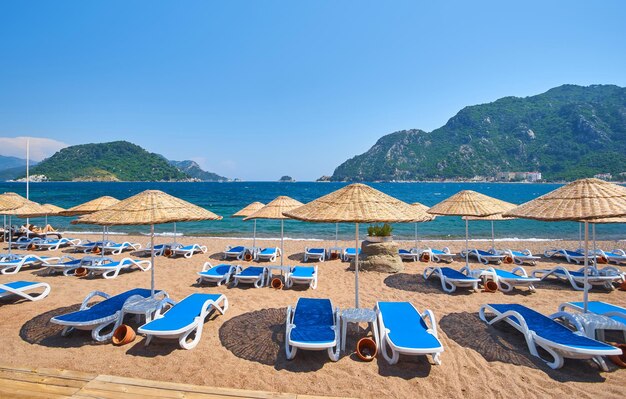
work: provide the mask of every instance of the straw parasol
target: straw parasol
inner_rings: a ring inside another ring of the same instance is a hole
[[[358,254],[359,242],[359,223],[396,222],[404,222],[408,223],[428,220],[432,217],[418,207],[414,207],[364,184],[357,183],[346,186],[291,211],[284,213],[288,217],[299,220],[313,222],[337,223],[342,222],[355,222],[355,306],[359,308],[359,258]]]
[[[72,216],[83,215],[93,213],[107,208],[120,202],[119,200],[113,197],[109,196],[103,196],[65,210],[59,213],[59,215],[66,216]]]
[[[152,296],[154,292],[154,225],[158,224],[188,221],[218,220],[222,217],[207,210],[158,190],[146,190],[105,209],[79,218],[71,223],[97,224],[106,226],[117,225],[151,225],[151,259],[152,263],[151,274],[151,284]]]
[[[244,218],[244,220],[257,219],[279,219],[281,222],[281,252],[280,256],[281,260],[281,267],[283,266],[284,248],[284,220],[289,218],[282,213],[287,212],[303,205],[301,202],[287,196],[280,196],[250,215]]]
[[[425,213],[430,218],[427,220],[422,220],[422,222],[427,222],[432,221],[437,217],[434,215],[428,214],[427,212],[430,208],[423,204],[418,202],[416,202],[411,204],[411,206],[417,208],[418,212]],[[415,222],[415,249],[419,251],[418,244],[418,223],[420,222]]]
[[[578,180],[561,187],[533,200],[523,204],[504,214],[504,216],[510,216],[545,221],[583,221],[585,241],[584,254],[584,274],[585,278],[584,291],[584,312],[587,312],[588,294],[589,287],[588,280],[588,260],[589,232],[588,225],[591,221],[603,218],[610,218],[626,216],[626,187],[621,186],[593,178]]]
[[[470,190],[463,190],[437,204],[430,208],[427,212],[431,214],[440,215],[456,216],[485,217],[493,215],[501,214],[515,207],[516,205]],[[465,239],[466,247],[466,266],[469,267],[469,235],[468,220],[465,218],[465,231],[466,235]]]
[[[248,205],[231,216],[234,217],[247,217],[251,215],[265,206],[266,205],[262,203],[257,201]],[[254,252],[256,249],[256,219],[254,219],[253,236],[253,246],[252,251]]]
[[[7,199],[13,203],[19,205],[16,208],[2,211],[5,216],[9,215],[9,226],[12,224],[11,221],[12,216],[19,216],[23,214],[35,214],[44,212],[45,208],[41,205],[35,202],[29,200],[17,194],[18,193],[9,192],[1,195],[0,197],[5,200]],[[12,228],[10,227],[9,230],[9,257],[12,252]]]

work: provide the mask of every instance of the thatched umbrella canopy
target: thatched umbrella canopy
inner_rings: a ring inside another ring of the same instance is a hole
[[[587,312],[588,294],[588,280],[587,271],[589,250],[588,245],[588,225],[591,220],[597,220],[603,218],[610,218],[626,216],[626,187],[592,178],[578,180],[561,187],[533,200],[523,204],[504,214],[504,216],[509,216],[546,221],[584,221],[585,246],[584,251],[585,256],[584,265],[585,282],[584,287],[584,311]]]
[[[486,217],[494,215],[499,215],[515,207],[516,205],[470,190],[463,190],[437,204],[430,208],[427,212],[431,214],[440,215],[474,217]],[[469,234],[468,219],[465,219],[466,235],[466,266],[469,267]]]
[[[15,204],[18,204],[18,207],[8,210],[1,211],[5,216],[9,215],[9,226],[11,226],[11,220],[12,216],[17,216],[34,213],[35,214],[41,213],[45,211],[45,208],[41,205],[35,202],[29,200],[17,194],[18,193],[9,192],[1,195],[0,197],[8,200]],[[12,252],[12,230],[10,227],[9,236],[9,257]]]
[[[331,223],[346,222],[355,222],[355,302],[357,309],[359,305],[359,296],[358,292],[359,284],[359,258],[358,254],[359,244],[359,223],[396,222],[416,222],[430,220],[431,216],[422,210],[381,192],[369,186],[357,183],[349,185],[319,198],[284,214],[288,217],[302,221]]]
[[[303,205],[301,202],[287,196],[280,196],[250,215],[244,218],[244,220],[259,219],[277,219],[281,221],[281,266],[283,266],[284,250],[284,220],[290,218],[282,214],[292,210]]]
[[[154,296],[154,225],[158,224],[187,221],[218,220],[222,217],[207,210],[158,190],[146,190],[105,209],[79,218],[71,223],[95,224],[107,226],[116,225],[151,225],[151,258],[153,267],[151,269],[151,289]]]
[[[248,205],[231,216],[234,217],[247,217],[251,215],[265,206],[266,205],[262,203],[257,201]],[[253,232],[253,243],[252,252],[256,251],[256,223],[257,219],[254,219]]]
[[[119,200],[113,197],[109,196],[103,196],[84,203],[67,209],[59,213],[59,215],[66,216],[72,216],[83,215],[93,213],[107,208],[120,202]]]
[[[18,201],[11,195],[13,194],[18,195],[14,193],[5,193],[0,195],[0,213],[17,208],[21,205],[21,201],[22,200]]]

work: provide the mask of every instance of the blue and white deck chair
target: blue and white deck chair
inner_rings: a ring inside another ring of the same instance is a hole
[[[338,308],[333,309],[332,302],[328,299],[306,298],[299,298],[294,308],[289,306],[287,310],[285,342],[286,358],[291,361],[295,356],[298,349],[307,350],[326,350],[331,361],[337,361],[340,355],[339,312]]]

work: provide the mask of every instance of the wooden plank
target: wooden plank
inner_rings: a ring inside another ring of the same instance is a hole
[[[94,390],[119,393],[127,393],[139,396],[146,396],[162,398],[184,398],[184,393],[180,391],[166,389],[162,389],[157,387],[152,387],[148,385],[136,385],[110,382],[94,379],[85,385],[84,389],[93,391]]]
[[[41,398],[48,399],[46,398],[55,399],[70,398],[66,395],[59,395],[48,393],[32,391],[28,391],[23,389],[6,387],[0,387],[0,398],[11,398],[20,399]]]
[[[14,380],[0,379],[0,387],[4,388],[15,389],[22,389],[28,391],[47,393],[52,394],[59,395],[63,395],[70,396],[75,393],[79,390],[78,388],[68,387],[64,387],[28,382],[18,381]]]
[[[92,380],[97,377],[98,374],[79,371],[62,369],[42,368],[38,368],[34,371],[40,374],[44,374],[61,378],[65,378],[77,380],[88,381]]]
[[[296,395],[285,393],[278,393],[259,391],[252,391],[237,389],[209,387],[162,381],[155,381],[133,378],[112,376],[108,375],[99,375],[94,381],[108,382],[120,384],[146,386],[163,389],[193,393],[217,394],[228,397],[240,397],[262,399],[296,399]]]
[[[82,388],[86,383],[87,381],[64,378],[52,377],[35,373],[17,371],[19,372],[11,372],[4,370],[0,370],[0,379],[19,381],[26,382],[41,383],[56,386]]]

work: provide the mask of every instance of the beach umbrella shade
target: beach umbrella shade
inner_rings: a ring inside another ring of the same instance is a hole
[[[359,308],[359,258],[358,254],[359,242],[359,223],[410,223],[428,220],[432,217],[417,207],[413,207],[402,201],[381,192],[367,185],[356,183],[344,187],[319,198],[291,211],[285,213],[288,217],[299,220],[311,222],[336,223],[355,223],[355,306]]]
[[[151,285],[152,295],[154,295],[155,283],[154,272],[155,266],[154,243],[154,225],[159,224],[190,221],[218,220],[222,217],[207,210],[158,190],[146,190],[105,209],[91,214],[82,216],[71,223],[95,224],[104,226],[123,225],[150,225],[151,247]]]
[[[279,196],[266,205],[250,215],[244,218],[244,220],[259,219],[276,219],[281,221],[281,266],[283,266],[284,248],[284,220],[290,218],[282,214],[303,205],[301,202],[287,196]]]
[[[241,217],[245,218],[251,215],[265,206],[266,205],[262,203],[257,201],[248,205],[231,216],[234,217]],[[253,234],[253,252],[256,248],[256,219],[254,219]]]
[[[97,212],[108,208],[120,202],[120,200],[110,196],[102,196],[97,198],[59,212],[59,215],[64,216],[76,216],[89,214]],[[101,253],[104,255],[105,234],[107,229],[106,226],[103,226],[102,242]]]
[[[503,213],[515,207],[516,205],[482,194],[472,190],[463,190],[444,200],[430,208],[427,212],[431,214],[453,216],[484,217]],[[465,220],[466,267],[469,266],[469,238],[468,219]]]
[[[606,218],[612,218],[626,216],[626,188],[618,185],[594,178],[587,178],[578,180],[561,187],[504,213],[505,217],[509,216],[544,221],[582,221],[584,225],[584,291],[583,296],[584,312],[587,312],[588,296],[588,245],[589,233],[588,225],[591,221]]]
[[[15,193],[10,192],[1,195],[0,197],[7,198],[15,203],[20,205],[16,208],[2,211],[4,215],[9,215],[9,225],[11,225],[11,220],[12,216],[18,216],[30,214],[41,214],[46,211],[46,208],[39,204],[33,201],[31,201]],[[10,227],[9,236],[9,256],[12,252],[12,230]]]
[[[410,204],[413,207],[417,208],[428,216],[430,218],[427,220],[423,220],[420,222],[427,222],[432,221],[437,217],[434,215],[428,214],[427,211],[430,208],[425,205],[421,203],[417,202]],[[415,246],[416,250],[419,250],[418,245],[418,226],[419,222],[415,222]]]

